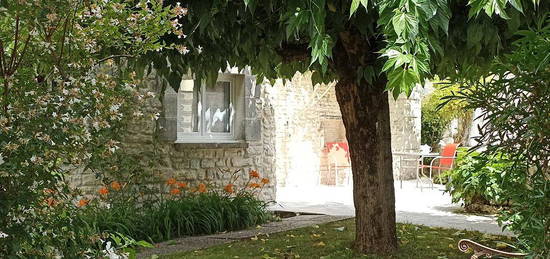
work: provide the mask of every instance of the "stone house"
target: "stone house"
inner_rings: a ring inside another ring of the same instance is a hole
[[[182,79],[178,93],[168,87],[161,98],[156,98],[149,106],[154,111],[159,111],[161,116],[156,123],[149,121],[138,121],[129,130],[129,134],[123,144],[127,148],[136,152],[146,152],[153,149],[157,150],[152,164],[153,170],[166,177],[173,176],[194,184],[206,180],[222,185],[228,180],[228,175],[219,172],[218,168],[242,169],[240,180],[243,185],[248,179],[248,170],[257,170],[262,176],[270,179],[270,183],[262,190],[262,198],[269,200],[275,200],[277,186],[326,185],[344,184],[345,177],[349,183],[349,163],[345,159],[340,165],[342,170],[338,179],[334,172],[328,143],[346,143],[345,132],[334,90],[334,83],[312,86],[311,73],[297,74],[290,80],[277,80],[272,86],[266,81],[256,85],[256,78],[247,70],[228,69],[225,73],[220,73],[216,85],[207,85],[188,76]],[[390,96],[392,132],[392,150],[397,151],[418,151],[420,144],[420,96],[415,92],[411,98],[401,97],[395,101]],[[150,89],[160,94],[162,82],[153,73],[147,77],[146,83]],[[92,176],[82,173],[72,181],[82,188],[93,185]],[[160,142],[155,140],[155,135],[160,137]]]

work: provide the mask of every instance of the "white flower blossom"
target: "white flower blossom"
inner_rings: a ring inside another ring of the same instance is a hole
[[[5,238],[7,238],[9,235],[5,233],[0,230],[0,239]]]
[[[160,116],[160,114],[158,113],[156,113],[152,115],[151,114],[152,120],[158,120]]]

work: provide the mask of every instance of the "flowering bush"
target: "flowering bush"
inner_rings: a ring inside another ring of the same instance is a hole
[[[96,232],[103,233],[118,233],[136,240],[146,240],[150,242],[157,242],[188,235],[207,234],[224,231],[242,229],[263,223],[271,218],[271,214],[266,211],[267,203],[256,198],[263,186],[270,181],[266,178],[260,178],[257,172],[253,173],[249,179],[239,186],[238,181],[241,174],[240,170],[233,171],[221,170],[223,174],[228,175],[229,181],[221,186],[216,186],[210,182],[205,182],[192,185],[174,178],[170,178],[163,182],[161,187],[148,195],[141,194],[135,192],[141,190],[142,184],[135,184],[122,183],[115,181],[99,188],[97,197],[87,201],[82,208],[81,221],[91,228]]]
[[[53,0],[49,1],[0,1],[0,201],[0,257],[66,257],[70,258],[97,257],[106,253],[104,241],[110,237],[87,227],[79,218],[82,209],[93,203],[77,191],[71,190],[64,181],[68,173],[78,168],[86,168],[92,161],[112,157],[120,147],[118,137],[131,117],[145,116],[139,109],[152,94],[139,89],[140,82],[129,61],[150,51],[166,48],[183,48],[175,45],[166,46],[159,38],[167,33],[184,34],[174,22],[186,12],[182,7],[162,7],[162,1],[132,1],[118,0],[102,1]],[[121,189],[121,185],[112,184],[111,189]],[[115,247],[109,246],[109,252]]]

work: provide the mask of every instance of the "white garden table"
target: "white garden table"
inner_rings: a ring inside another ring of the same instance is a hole
[[[400,188],[402,188],[402,178],[401,171],[404,167],[405,168],[415,169],[416,172],[417,188],[420,181],[420,187],[422,191],[421,175],[422,174],[418,172],[423,169],[422,168],[421,166],[423,162],[424,158],[431,157],[436,157],[441,155],[438,153],[433,153],[411,152],[393,152],[392,154],[397,157],[398,157],[399,169],[398,177],[400,182]],[[413,167],[409,166],[402,166],[402,161],[416,161],[416,166]],[[412,157],[415,159],[409,158],[407,159],[403,157]]]

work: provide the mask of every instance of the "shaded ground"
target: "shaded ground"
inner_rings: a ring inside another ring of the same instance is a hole
[[[260,235],[267,235],[283,231],[330,222],[341,220],[350,217],[344,216],[310,215],[300,215],[295,217],[285,218],[280,221],[272,222],[263,225],[253,229],[216,234],[211,235],[186,237],[155,244],[155,248],[147,249],[140,252],[137,257],[140,258],[150,258],[153,256],[186,251],[192,251],[218,245],[225,244],[245,239],[256,237]]]
[[[396,254],[387,257],[371,256],[365,256],[357,253],[350,249],[354,235],[354,220],[350,219],[321,225],[316,225],[270,235],[260,235],[238,242],[216,246],[202,250],[184,252],[160,257],[173,259],[180,258],[294,258],[417,258],[460,259],[469,257],[457,249],[457,244],[460,239],[466,238],[473,239],[494,247],[502,246],[503,242],[510,243],[510,237],[494,236],[477,232],[460,231],[455,229],[432,228],[407,224],[398,224],[397,228],[398,232],[400,249]]]
[[[468,215],[461,212],[460,204],[454,204],[448,194],[443,192],[444,186],[438,185],[433,189],[425,187],[421,189],[416,187],[416,181],[404,181],[401,189],[399,182],[395,183],[396,199],[396,214],[398,222],[424,225],[429,226],[473,230],[492,234],[513,235],[507,231],[503,232],[493,216]],[[351,187],[340,187],[317,186],[313,187],[283,187],[277,189],[277,204],[270,206],[274,210],[283,210],[345,216],[354,216],[353,196]]]

